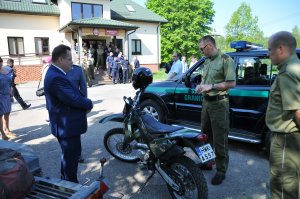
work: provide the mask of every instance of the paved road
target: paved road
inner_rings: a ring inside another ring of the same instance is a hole
[[[105,157],[109,160],[105,167],[105,174],[111,189],[105,198],[166,199],[170,198],[167,188],[157,173],[142,190],[138,191],[144,184],[150,173],[139,169],[137,165],[133,164],[124,163],[114,159],[107,153],[103,145],[103,139],[104,133],[113,127],[120,125],[116,123],[109,123],[102,125],[98,123],[99,118],[109,114],[121,112],[123,105],[122,96],[133,96],[135,91],[130,84],[123,85],[97,85],[88,89],[89,95],[94,103],[94,109],[88,115],[89,128],[87,133],[82,136],[83,154],[86,162],[79,166],[79,182],[89,184],[99,176],[99,166],[98,162],[101,157]],[[204,174],[208,182],[209,192],[209,198],[214,199],[262,199],[269,198],[268,189],[268,162],[258,146],[249,144],[234,142],[230,142],[230,161],[228,173],[223,184],[219,186],[213,186],[209,183],[215,171],[205,171]],[[32,104],[31,108],[25,111],[15,102],[13,105],[13,111],[11,114],[11,130],[19,136],[14,141],[28,144],[35,150],[39,157],[44,176],[47,176],[59,178],[60,158],[60,148],[56,140],[51,134],[47,121],[48,117],[45,107],[45,101],[44,97],[35,97],[35,91],[37,86],[37,82],[30,82],[18,86],[21,95],[27,102]]]

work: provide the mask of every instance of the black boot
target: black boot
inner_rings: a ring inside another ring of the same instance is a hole
[[[26,105],[22,106],[23,110],[29,109],[28,108],[32,105],[30,104],[24,104]]]

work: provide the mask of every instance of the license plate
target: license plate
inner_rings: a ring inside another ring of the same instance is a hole
[[[203,163],[215,158],[216,157],[214,152],[210,144],[206,144],[206,145],[200,147],[196,147],[196,150],[201,161]]]

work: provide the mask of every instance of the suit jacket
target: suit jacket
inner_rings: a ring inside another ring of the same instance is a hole
[[[71,70],[67,72],[67,75],[70,80],[77,86],[82,94],[86,97],[87,97],[87,84],[84,72],[83,71],[82,67],[81,67],[77,65],[72,65],[72,66]]]
[[[70,137],[77,136],[86,132],[87,128],[87,119],[86,115],[87,111],[93,108],[93,105],[91,100],[83,96],[76,85],[61,71],[51,64],[45,76],[44,84],[44,88],[46,100],[46,104],[49,114],[50,123],[51,127],[51,131],[54,136],[58,138],[66,138]]]

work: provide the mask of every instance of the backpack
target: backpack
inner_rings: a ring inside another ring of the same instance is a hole
[[[30,192],[32,187],[34,183],[34,177],[29,171],[27,167],[23,158],[20,153],[16,151],[11,149],[4,148],[0,150],[0,198],[7,199],[20,199],[25,198],[26,194]]]

